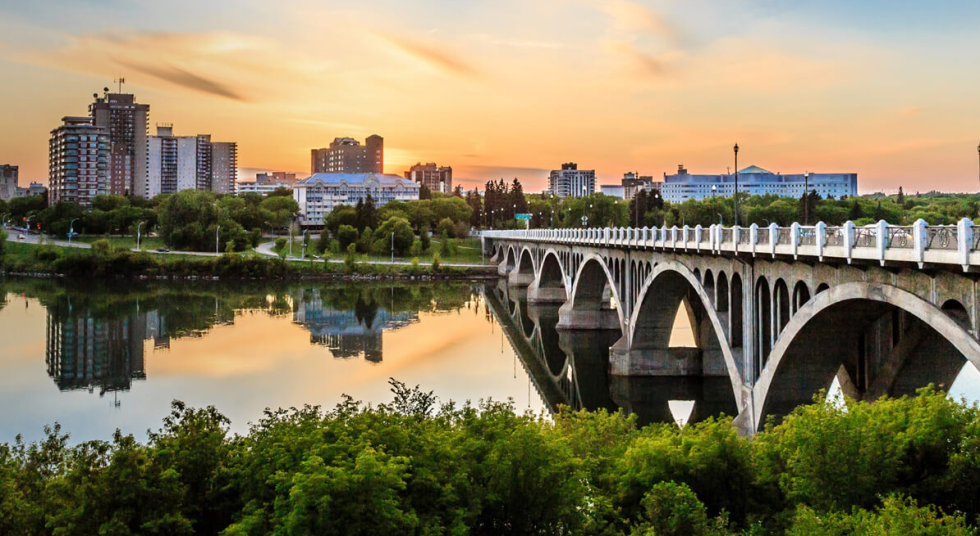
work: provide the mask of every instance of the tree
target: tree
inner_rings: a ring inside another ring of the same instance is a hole
[[[429,188],[424,184],[420,184],[419,193],[419,200],[425,200],[432,199],[432,194]]]
[[[362,231],[366,228],[376,228],[378,224],[378,213],[373,198],[368,194],[363,201],[359,200],[355,208],[357,220],[357,225],[358,231]]]
[[[383,240],[390,244],[394,233],[394,254],[397,256],[403,256],[407,255],[415,238],[415,236],[410,224],[402,218],[395,217],[389,219],[382,224],[375,233],[375,237],[376,241]],[[385,252],[389,249],[385,247]]]
[[[296,200],[291,196],[269,196],[260,203],[260,208],[268,213],[268,218],[267,225],[274,229],[285,229],[299,212],[299,206]]]
[[[324,216],[324,226],[333,236],[338,237],[338,232],[341,225],[348,225],[356,229],[357,225],[357,215],[355,207],[344,205],[338,205]]]
[[[341,250],[347,250],[348,245],[357,243],[359,235],[357,229],[350,225],[343,224],[338,228],[337,237]]]

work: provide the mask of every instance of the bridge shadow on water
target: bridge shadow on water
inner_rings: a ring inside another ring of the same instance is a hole
[[[526,289],[510,286],[503,282],[485,286],[486,301],[495,319],[500,325],[546,406],[553,412],[563,405],[576,410],[623,410],[628,414],[636,415],[639,425],[660,422],[691,423],[722,414],[733,416],[738,413],[728,378],[723,377],[631,377],[611,375],[609,363],[610,348],[622,335],[619,330],[558,330],[559,304],[529,304],[526,299]]]

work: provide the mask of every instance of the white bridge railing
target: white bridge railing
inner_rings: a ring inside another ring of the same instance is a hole
[[[881,220],[877,224],[860,227],[851,222],[832,227],[821,223],[807,227],[794,222],[790,227],[769,226],[725,227],[719,225],[688,227],[596,228],[543,229],[481,232],[482,239],[504,239],[602,247],[633,248],[680,252],[725,253],[801,257],[831,258],[868,261],[917,263],[920,268],[928,263],[961,265],[965,271],[980,264],[980,232],[974,232],[972,221],[965,218],[955,225],[931,226],[921,219],[910,226],[895,226]]]

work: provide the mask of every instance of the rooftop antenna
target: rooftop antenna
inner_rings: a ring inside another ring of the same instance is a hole
[[[122,91],[122,86],[125,82],[125,78],[120,75],[121,76],[113,81],[118,84],[118,91],[121,95]]]

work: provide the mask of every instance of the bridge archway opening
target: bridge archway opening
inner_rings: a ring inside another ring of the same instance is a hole
[[[753,356],[754,367],[757,378],[765,365],[772,347],[772,316],[771,297],[768,282],[765,277],[760,277],[755,285],[754,296],[755,301],[753,311],[753,333],[755,341]]]
[[[773,312],[777,315],[773,323],[776,329],[776,333],[774,334],[774,338],[780,334],[788,323],[791,315],[791,306],[789,296],[788,288],[784,280],[780,278],[775,284],[773,293],[774,305]]]
[[[534,274],[534,264],[532,255],[529,249],[524,249],[521,253],[520,258],[520,262],[518,266],[518,272],[523,273]]]
[[[505,267],[508,272],[512,271],[516,267],[517,259],[517,253],[514,247],[507,248]]]
[[[820,389],[828,389],[836,382],[843,394],[855,399],[872,401],[884,396],[897,397],[914,394],[916,390],[931,383],[942,389],[949,389],[961,374],[976,373],[971,370],[980,360],[980,350],[964,325],[958,319],[960,303],[946,304],[938,308],[893,287],[881,295],[861,294],[851,298],[836,286],[828,299],[816,299],[800,311],[808,314],[791,323],[770,359],[773,370],[766,370],[767,380],[762,393],[762,412],[758,420],[760,428],[769,414],[781,418],[799,405],[809,403]],[[811,306],[817,311],[810,317]],[[855,287],[861,283],[853,283],[846,286]]]
[[[539,288],[553,288],[564,287],[564,275],[562,267],[557,256],[554,254],[549,253],[545,257],[542,263],[539,279]]]
[[[731,309],[730,346],[733,348],[741,348],[743,344],[743,287],[742,280],[739,274],[733,272],[731,280],[731,301],[730,305]]]
[[[730,292],[728,279],[724,271],[720,271],[718,275],[717,286],[717,297],[716,299],[717,303],[716,310],[720,313],[727,313],[729,309],[729,292]]]
[[[644,406],[633,402],[637,413],[648,415],[645,422],[697,422],[712,415],[737,413],[737,403],[723,348],[723,332],[711,318],[715,315],[702,296],[703,289],[691,271],[679,266],[655,271],[642,290],[633,321],[629,350],[630,368],[638,373],[627,379],[613,378],[614,386],[617,382],[630,383],[636,393],[643,391]]]
[[[793,304],[792,313],[795,314],[810,300],[810,292],[805,282],[801,280],[795,284],[793,294]]]
[[[703,285],[706,293],[709,297],[712,306],[715,306],[717,302],[715,287],[715,283],[714,276],[711,270],[707,269],[704,274],[704,278]]]
[[[571,297],[562,307],[560,313],[559,329],[568,330],[615,330],[621,333],[624,322],[623,316],[624,312],[618,292],[618,286],[614,280],[614,262],[607,265],[606,261],[598,257],[591,256],[585,258],[577,273],[575,283],[572,288]]]
[[[965,330],[969,331],[970,327],[970,316],[965,307],[958,301],[954,299],[948,300],[942,305],[941,310],[957,323],[961,327]]]
[[[693,273],[695,278],[698,282],[702,282],[702,278],[701,273],[699,268],[694,268]]]
[[[819,294],[830,289],[829,285],[826,283],[822,283],[820,284],[819,284],[816,290],[816,294]]]

